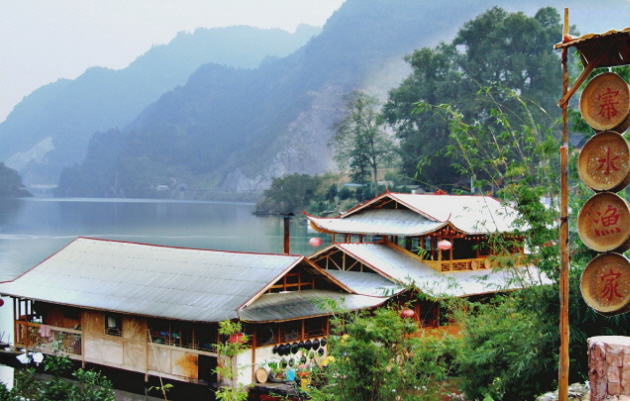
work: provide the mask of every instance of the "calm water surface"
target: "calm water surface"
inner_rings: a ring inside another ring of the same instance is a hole
[[[252,214],[255,208],[254,204],[147,200],[109,199],[63,199],[30,198],[26,199],[0,199],[0,281],[11,280],[43,260],[76,238],[82,236],[164,245],[235,251],[274,253],[283,253],[283,220],[281,216],[257,217]],[[308,243],[308,239],[316,234],[308,231],[300,215],[291,220],[291,253],[305,255],[315,251]]]

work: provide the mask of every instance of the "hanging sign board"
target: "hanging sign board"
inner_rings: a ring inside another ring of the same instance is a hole
[[[580,287],[583,298],[588,305],[596,311],[607,316],[612,316],[630,311],[630,261],[623,255],[616,253],[605,253],[596,257],[589,262],[581,276]]]
[[[578,230],[580,237],[586,246],[598,252],[607,252],[612,251],[621,252],[630,249],[630,209],[626,201],[616,194],[609,192],[601,192],[591,197],[583,206],[578,215]]]
[[[623,133],[630,125],[630,90],[628,85],[617,73],[605,73],[597,76],[590,81],[584,89],[580,98],[580,109],[582,116],[589,126],[598,131],[604,131],[611,130]]]
[[[597,192],[606,191],[616,192],[625,188],[630,182],[630,147],[623,136],[613,131],[606,131],[597,134],[590,138],[579,153],[578,160],[578,172],[581,179],[588,187]]]

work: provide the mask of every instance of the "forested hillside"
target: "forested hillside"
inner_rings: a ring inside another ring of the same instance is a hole
[[[16,171],[7,167],[2,163],[0,163],[0,198],[7,198],[28,197],[32,196],[28,191],[24,189],[21,179]]]
[[[269,186],[273,177],[295,172],[312,174],[322,172],[331,167],[330,154],[327,144],[331,136],[331,126],[340,113],[342,95],[353,89],[367,87],[383,94],[407,73],[402,57],[425,43],[437,43],[441,37],[456,31],[455,21],[464,21],[479,5],[463,5],[455,11],[428,1],[404,0],[348,0],[329,20],[321,33],[298,51],[285,59],[269,60],[256,70],[245,71],[209,64],[196,71],[186,85],[167,93],[147,109],[128,127],[121,131],[120,153],[113,155],[108,164],[95,163],[93,157],[100,157],[109,145],[103,134],[97,136],[83,165],[68,169],[62,178],[58,195],[125,196],[167,196],[155,188],[173,187],[188,190],[187,197],[230,192],[261,191]]]
[[[28,184],[56,184],[63,167],[70,166],[83,160],[89,139],[95,132],[126,126],[148,105],[158,99],[163,93],[185,84],[189,76],[200,66],[209,62],[243,68],[256,68],[262,61],[272,57],[282,57],[292,53],[321,29],[302,25],[292,34],[278,29],[266,30],[243,26],[211,29],[198,29],[193,33],[180,33],[167,45],[154,46],[125,69],[114,70],[98,67],[91,68],[75,80],[62,79],[41,88],[24,98],[0,126],[0,158],[9,166],[18,170]]]

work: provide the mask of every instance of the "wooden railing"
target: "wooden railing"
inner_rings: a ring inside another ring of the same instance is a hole
[[[423,263],[429,266],[433,269],[439,272],[446,272],[467,271],[482,270],[500,266],[512,265],[513,266],[524,266],[525,258],[521,255],[510,256],[510,264],[500,258],[490,257],[467,259],[444,260],[440,261],[427,260],[423,260]]]
[[[52,326],[46,326],[36,323],[21,321],[16,321],[16,346],[23,347],[29,350],[33,350],[40,351],[47,354],[53,354],[60,352],[71,355],[82,355],[82,332],[78,330],[69,329]]]
[[[491,267],[490,262],[487,258],[474,258],[472,259],[466,259],[446,260],[438,261],[424,260],[423,262],[435,270],[439,272],[470,271],[475,270],[481,270],[486,269]]]

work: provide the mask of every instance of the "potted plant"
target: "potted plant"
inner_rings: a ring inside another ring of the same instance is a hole
[[[296,373],[300,381],[300,387],[305,390],[310,384],[311,380],[310,376],[311,376],[310,364],[299,364],[298,368]]]
[[[267,362],[267,366],[269,369],[270,373],[269,375],[270,381],[274,382],[278,382],[283,380],[283,374],[284,376],[283,370],[276,361],[272,361],[271,362]]]

